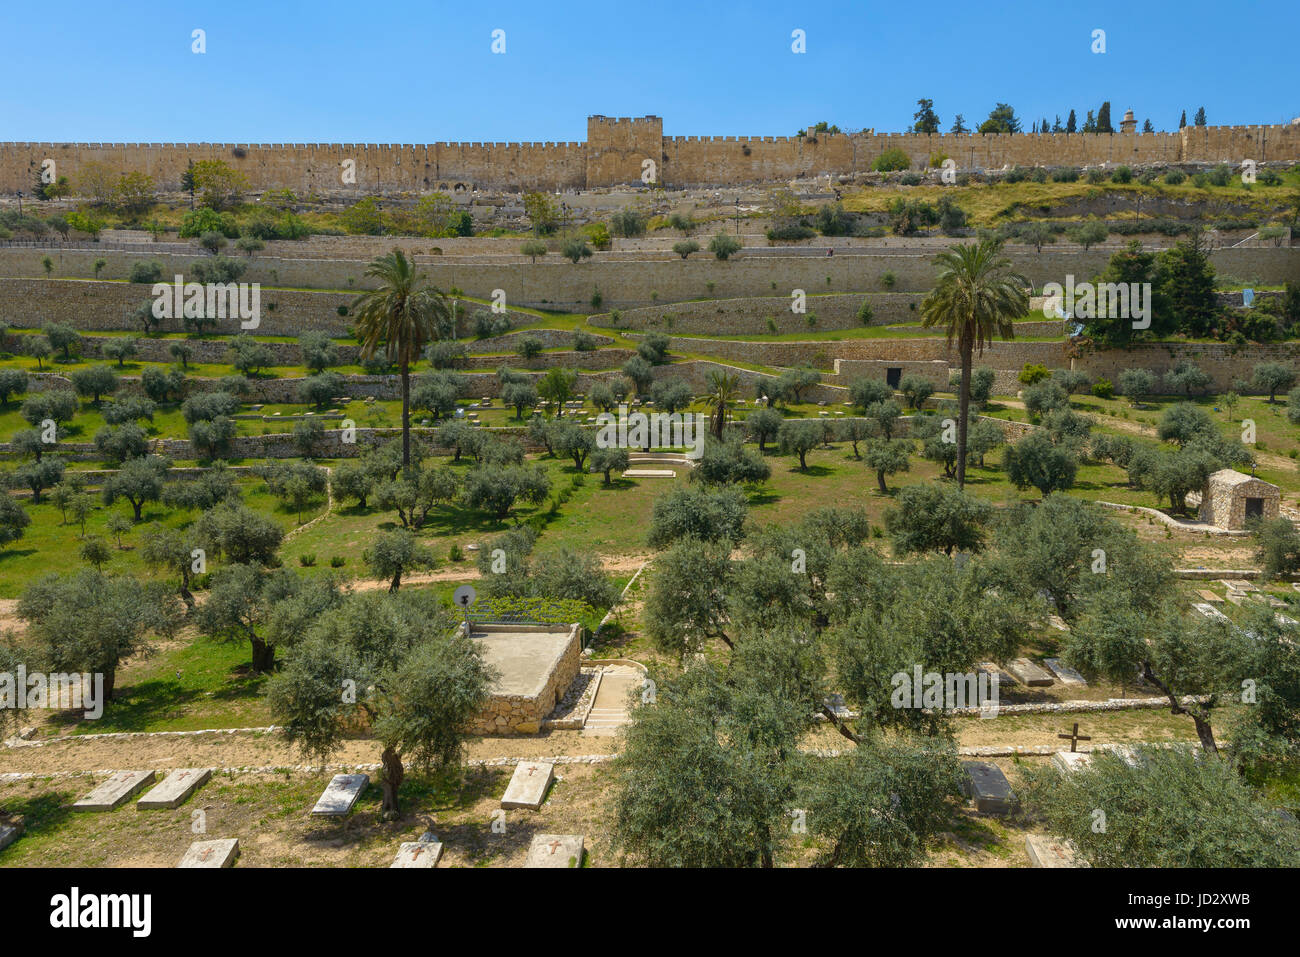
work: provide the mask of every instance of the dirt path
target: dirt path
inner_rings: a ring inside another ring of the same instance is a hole
[[[468,566],[437,571],[403,575],[402,585],[421,585],[449,581],[475,580],[482,577],[477,567]],[[645,555],[632,556],[597,556],[606,572],[614,574],[634,572],[651,556]],[[389,584],[387,580],[355,579],[350,582],[350,587],[354,590],[365,590],[386,589]]]
[[[319,759],[306,757],[279,734],[245,732],[98,738],[61,742],[35,747],[0,747],[0,773],[21,772],[94,771],[112,769],[155,769],[185,767],[276,767],[320,764]],[[536,757],[562,755],[610,754],[617,750],[618,737],[584,738],[576,731],[555,731],[531,736],[469,738],[465,755],[470,760],[503,757]],[[331,764],[361,764],[378,762],[380,749],[374,740],[359,739],[347,741],[327,761]]]

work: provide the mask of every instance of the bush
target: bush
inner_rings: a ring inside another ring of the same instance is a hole
[[[1026,363],[1017,377],[1020,382],[1028,386],[1034,385],[1046,379],[1050,378],[1050,373],[1046,366],[1039,364]]]
[[[718,260],[725,261],[741,249],[741,243],[732,235],[720,232],[711,239],[708,246],[708,250],[713,253]]]
[[[311,567],[315,565],[316,561],[316,555],[313,553],[304,553],[299,556],[299,561],[302,567]]]
[[[1179,185],[1185,182],[1187,178],[1185,173],[1177,169],[1171,169],[1165,174],[1164,178],[1165,184],[1174,186]]]
[[[1111,178],[1113,183],[1122,184],[1129,184],[1132,180],[1132,173],[1130,167],[1122,165],[1114,170]]]
[[[1075,167],[1060,167],[1052,171],[1051,177],[1054,182],[1067,183],[1077,182],[1080,177],[1081,173],[1079,169]]]
[[[160,282],[162,278],[162,264],[153,260],[142,260],[132,264],[129,274],[129,281],[133,283],[150,284]]]
[[[1103,378],[1097,381],[1091,388],[1092,395],[1104,399],[1111,399],[1114,395],[1114,388],[1110,380]]]
[[[906,170],[910,168],[910,159],[902,149],[896,148],[891,148],[884,151],[872,164],[872,170],[879,172],[888,172]]]

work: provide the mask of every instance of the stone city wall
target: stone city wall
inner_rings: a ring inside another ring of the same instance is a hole
[[[915,168],[924,168],[935,155],[951,156],[961,168],[999,168],[1009,165],[1073,165],[1216,162],[1239,164],[1248,157],[1260,162],[1300,160],[1300,125],[1188,127],[1177,132],[1092,134],[962,134],[866,133],[793,136],[663,136],[663,119],[654,115],[635,118],[588,116],[586,142],[441,142],[429,144],[185,143],[0,143],[0,192],[30,191],[47,161],[53,161],[52,173],[79,185],[89,164],[98,163],[115,173],[140,172],[152,176],[160,188],[178,190],[188,163],[219,159],[244,173],[253,191],[284,187],[304,195],[316,193],[350,196],[435,191],[463,194],[476,187],[507,190],[588,188],[641,182],[646,171],[664,186],[723,185],[823,176],[849,176],[866,171],[885,150],[901,149]]]

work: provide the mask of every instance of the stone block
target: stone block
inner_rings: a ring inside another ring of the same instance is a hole
[[[110,811],[120,806],[155,780],[155,771],[118,771],[84,797],[72,805],[74,811]]]
[[[990,763],[969,761],[961,763],[967,775],[964,787],[967,796],[974,800],[978,811],[984,813],[1004,816],[1014,812],[1018,801],[1006,777],[998,767]]]
[[[539,809],[544,800],[549,785],[553,777],[553,764],[545,762],[522,761],[517,765],[501,802],[501,808],[506,809],[526,808],[535,810]]]
[[[1058,658],[1047,658],[1043,661],[1063,684],[1071,685],[1087,686],[1087,681],[1078,671],[1065,665]]]
[[[1021,657],[1007,663],[1007,670],[1025,685],[1032,687],[1040,687],[1053,685],[1054,680],[1051,674],[1027,658]]]
[[[173,809],[185,802],[194,792],[211,778],[211,769],[176,769],[169,773],[165,779],[137,802],[137,808],[142,810],[155,809]]]
[[[239,843],[237,838],[211,840],[193,842],[177,866],[181,868],[228,868],[232,866],[239,855]]]
[[[562,835],[540,834],[534,837],[529,849],[524,867],[529,868],[576,868],[581,866],[583,857],[585,840],[583,835]]]
[[[335,817],[344,816],[351,812],[356,802],[369,784],[369,777],[365,774],[337,774],[332,779],[311,811],[313,816],[330,816]]]
[[[1086,867],[1087,865],[1079,860],[1073,847],[1068,841],[1040,835],[1031,835],[1026,836],[1026,851],[1032,866],[1043,868],[1067,868]]]
[[[443,843],[437,842],[416,841],[402,843],[390,868],[432,868],[436,867],[443,850]]]

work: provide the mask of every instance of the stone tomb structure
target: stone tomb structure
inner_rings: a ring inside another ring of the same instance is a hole
[[[1278,486],[1232,469],[1223,469],[1210,475],[1203,490],[1199,519],[1207,524],[1233,531],[1246,530],[1248,520],[1256,519],[1267,520],[1279,517],[1280,491]]]
[[[968,777],[963,786],[968,797],[974,800],[978,811],[982,813],[1004,816],[1011,814],[1016,808],[1018,800],[1003,772],[995,764],[970,761],[961,763]]]
[[[478,645],[484,661],[500,675],[492,686],[487,707],[471,722],[470,733],[479,735],[532,734],[540,732],[542,722],[552,711],[580,672],[581,625],[574,623],[566,626],[545,625],[475,624],[470,636]]]

